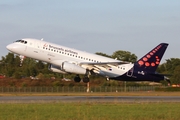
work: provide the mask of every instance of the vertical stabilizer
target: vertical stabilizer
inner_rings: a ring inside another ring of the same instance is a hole
[[[160,63],[161,60],[167,48],[168,44],[166,43],[162,43],[160,44],[145,55],[135,63],[138,67],[140,69],[152,72],[156,72],[155,71]]]

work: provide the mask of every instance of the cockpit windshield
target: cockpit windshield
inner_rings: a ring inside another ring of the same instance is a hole
[[[18,40],[14,42],[24,43],[22,44],[27,44],[27,41],[23,40]]]

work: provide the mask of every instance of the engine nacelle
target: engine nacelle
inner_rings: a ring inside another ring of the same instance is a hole
[[[85,74],[86,73],[86,69],[83,68],[75,64],[67,62],[63,62],[62,65],[62,67],[63,71],[71,73],[80,74]]]
[[[85,74],[86,73],[86,69],[82,68],[82,67],[72,63],[67,62],[63,62],[63,63],[59,65],[55,65],[51,64],[49,67],[49,71],[50,69],[53,73],[54,72],[65,74],[70,73],[81,74]]]
[[[52,71],[53,72],[65,74],[67,73],[63,71],[62,70],[60,66],[57,66],[52,64],[48,66],[50,67],[48,69]]]

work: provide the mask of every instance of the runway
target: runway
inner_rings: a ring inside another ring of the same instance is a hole
[[[144,103],[157,102],[180,102],[180,96],[3,96],[1,97],[0,98],[0,103],[41,103],[58,102],[70,102],[68,103],[75,102],[92,102],[107,103],[105,102],[112,103],[121,103],[119,102],[126,103],[139,103],[146,102]]]

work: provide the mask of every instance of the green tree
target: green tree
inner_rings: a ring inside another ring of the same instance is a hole
[[[7,76],[11,77],[15,71],[15,67],[14,63],[16,59],[15,58],[14,54],[10,53],[7,53],[9,54],[4,57],[3,56],[1,62],[0,60],[1,68],[1,74],[5,74]]]
[[[44,69],[45,65],[42,61],[37,61],[36,66],[37,69],[42,69],[40,70]]]
[[[98,52],[97,52],[94,54],[100,55],[106,57],[113,58],[111,56],[104,53]]]
[[[175,68],[180,65],[180,59],[178,58],[170,58],[172,59],[167,59],[166,62],[166,66],[165,64],[166,70],[167,70],[171,73],[174,73]]]
[[[178,58],[169,58],[171,59],[167,59],[165,63],[162,64],[158,67],[157,72],[164,74],[168,74],[171,75],[166,77],[169,77],[172,84],[179,84],[180,83],[179,78],[180,73],[179,68],[180,70],[179,66],[180,68],[180,59]]]
[[[162,73],[163,73],[167,72],[166,65],[166,63],[162,63],[164,64],[159,65],[157,69],[157,72]]]
[[[172,79],[174,84],[180,84],[180,65],[179,65],[175,68],[174,73],[171,79]]]
[[[137,56],[136,55],[131,53],[132,52],[119,50],[117,51],[115,51],[112,56],[112,58],[115,58],[119,60],[124,61],[133,62],[133,63],[137,61]]]

